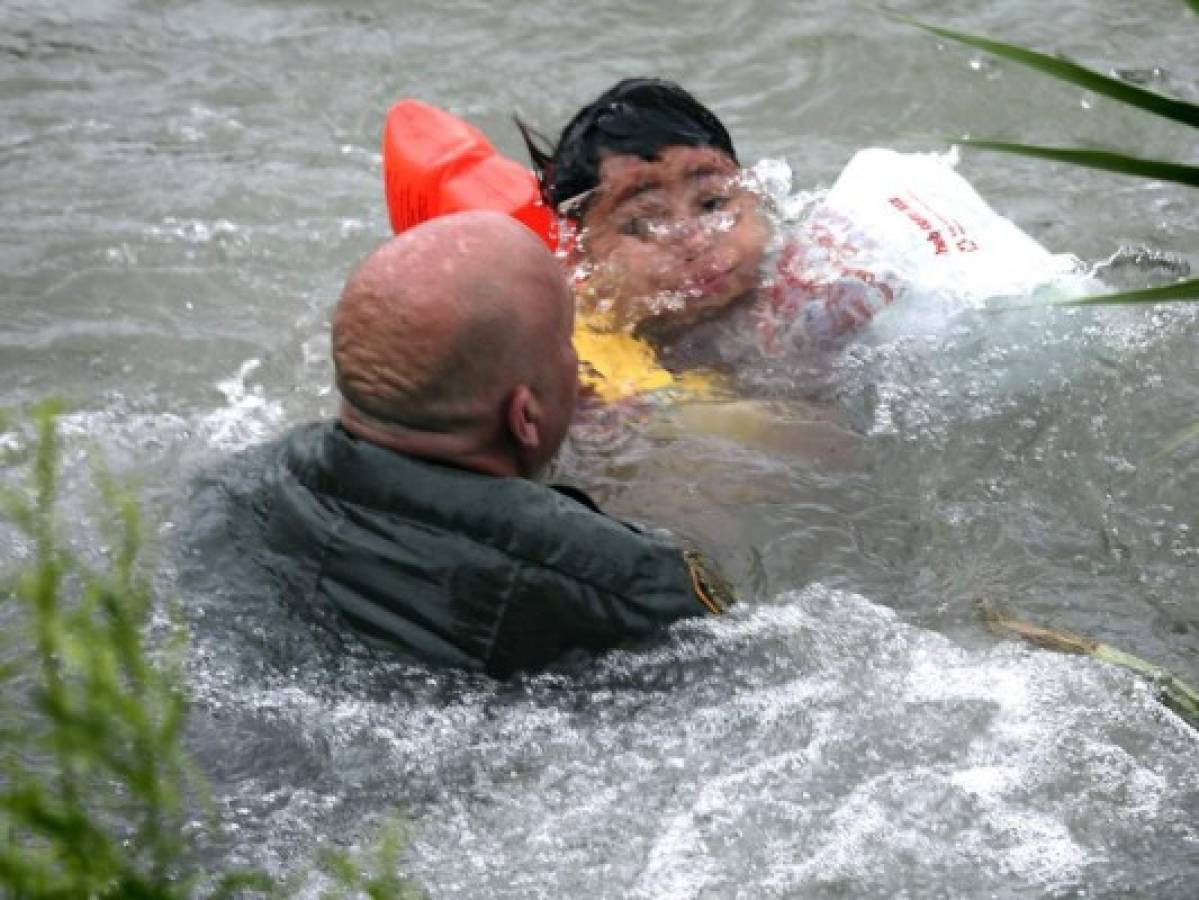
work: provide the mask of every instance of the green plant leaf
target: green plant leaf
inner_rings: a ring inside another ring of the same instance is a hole
[[[1079,306],[1132,304],[1141,303],[1147,304],[1178,301],[1199,301],[1199,278],[1190,278],[1162,286],[1103,294],[1095,294],[1063,300],[1051,301],[1053,306]],[[1012,302],[1015,298],[996,297],[986,307],[992,312],[1001,313],[1042,308],[1045,303],[1029,302],[1025,298],[1018,302]]]
[[[978,149],[1002,152],[1056,161],[1128,175],[1183,184],[1192,187],[1199,187],[1199,166],[1142,158],[1116,152],[1072,147],[1053,147],[983,139],[961,138],[955,141],[951,139],[947,141]]]
[[[1138,303],[1154,303],[1172,301],[1199,301],[1199,278],[1191,278],[1170,284],[1151,288],[1099,295],[1092,295],[1060,302],[1060,305],[1074,306],[1095,305],[1108,305]]]
[[[1163,117],[1194,126],[1199,126],[1199,105],[1159,94],[1100,73],[1064,59],[1012,44],[969,33],[934,25],[886,10],[889,17],[942,37],[965,44],[1046,73],[1059,80],[1072,83],[1094,92]],[[1199,0],[1189,0],[1193,8],[1199,7]]]

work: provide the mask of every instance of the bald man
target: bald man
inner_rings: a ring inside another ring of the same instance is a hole
[[[425,662],[482,670],[498,677],[540,668],[573,649],[597,651],[653,633],[674,619],[724,611],[729,592],[696,553],[603,515],[583,493],[534,482],[563,442],[575,405],[578,363],[571,341],[574,313],[572,294],[555,259],[526,227],[499,213],[471,212],[434,219],[403,233],[375,251],[350,275],[333,318],[332,351],[341,403],[338,422],[305,425],[288,436],[273,471],[267,521],[270,546],[289,559],[291,592],[330,603],[356,631]]]

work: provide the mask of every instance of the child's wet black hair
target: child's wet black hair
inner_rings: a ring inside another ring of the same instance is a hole
[[[606,154],[629,154],[648,161],[656,160],[663,149],[675,146],[710,147],[723,151],[736,164],[737,157],[729,134],[718,118],[694,97],[676,83],[664,79],[639,77],[622,80],[579,111],[564,128],[556,146],[549,148],[545,138],[517,118],[517,125],[523,136],[540,183],[542,195],[547,205],[557,211],[563,202],[583,195],[598,185],[600,164]],[[569,218],[582,219],[585,203],[572,209],[560,211]]]

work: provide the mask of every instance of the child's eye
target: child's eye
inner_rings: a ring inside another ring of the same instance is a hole
[[[702,213],[707,213],[723,211],[729,205],[731,198],[727,195],[720,194],[710,196],[702,199],[699,205]]]
[[[646,240],[650,239],[654,234],[656,219],[646,216],[635,216],[627,219],[622,223],[619,230],[623,234]]]

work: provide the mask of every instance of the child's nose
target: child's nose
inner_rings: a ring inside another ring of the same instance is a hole
[[[693,259],[703,254],[711,245],[713,238],[712,229],[706,227],[702,219],[694,217],[687,217],[673,223],[672,230],[673,242],[685,259]]]

